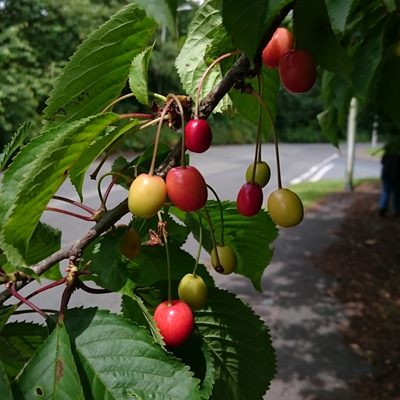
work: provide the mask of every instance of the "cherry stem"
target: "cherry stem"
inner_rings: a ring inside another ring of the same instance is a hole
[[[97,176],[100,170],[108,158],[114,151],[126,138],[135,133],[146,128],[156,124],[159,122],[159,118],[150,121],[143,124],[142,126],[127,133],[120,138],[111,146],[102,159],[99,164],[90,176],[90,178],[94,180]]]
[[[116,176],[121,178],[127,181],[128,184],[131,184],[132,180],[131,178],[127,177],[127,176],[117,172],[111,172],[104,174],[99,180],[97,186],[99,198],[100,198],[101,206],[105,212],[106,211],[107,211],[106,205],[103,197],[101,191],[101,183],[104,178],[111,175],[112,176]]]
[[[54,195],[53,194],[52,199],[66,202],[74,205],[88,212],[93,215],[97,212],[96,211],[90,207],[87,206],[83,204],[67,198],[60,196]]]
[[[167,98],[164,96],[157,93],[152,92],[148,92],[148,96],[149,95],[160,100],[164,102],[164,103],[167,102]]]
[[[19,294],[15,288],[14,284],[13,283],[10,287],[10,291],[13,296],[17,298],[20,302],[28,306],[34,310],[38,313],[45,319],[49,318],[48,317],[48,316],[45,312],[25,298]]]
[[[119,176],[118,175],[114,176],[114,177],[109,185],[106,190],[103,197],[104,203],[106,203],[109,195],[113,187],[117,181]],[[125,166],[121,168],[118,172],[118,174],[122,174],[124,170],[125,170],[128,165],[127,163]]]
[[[27,300],[45,291],[58,286],[64,283],[65,283],[66,279],[65,278],[61,278],[63,279],[58,280],[47,285],[29,294],[26,298]]]
[[[217,265],[218,267],[220,264],[220,263],[217,246],[214,233],[213,230],[213,228],[211,220],[207,206],[204,206],[204,208],[208,224],[209,224],[210,230],[211,239],[213,244],[214,250],[215,248],[215,253]]]
[[[198,109],[200,92],[201,92],[201,88],[206,77],[210,70],[218,63],[223,59],[234,55],[241,54],[241,51],[233,51],[235,52],[230,52],[223,55],[219,57],[214,61],[209,66],[204,73],[200,81],[196,96],[195,103],[195,119],[199,119],[199,113]]]
[[[108,105],[107,106],[101,113],[104,113],[109,109],[119,102],[127,98],[133,97],[134,95],[133,93],[129,93],[116,99]]]
[[[199,222],[199,245],[194,267],[193,274],[192,274],[194,278],[197,276],[196,273],[200,257],[202,246],[203,231],[202,222],[202,218],[200,212],[198,212]]]
[[[184,111],[181,103],[177,96],[173,94],[169,94],[166,99],[173,98],[176,103],[180,111],[181,115],[181,119],[182,139],[181,160],[181,167],[182,169],[186,169],[185,156],[185,150],[186,152],[185,145],[185,124]]]
[[[282,189],[281,172],[280,163],[279,152],[278,139],[275,125],[271,114],[269,109],[265,104],[259,95],[252,89],[251,92],[252,95],[257,98],[257,99],[260,103],[268,115],[269,121],[271,125],[273,133],[276,159],[277,171],[278,189]]]
[[[257,166],[257,162],[261,162],[261,138],[262,128],[261,124],[262,116],[262,107],[259,103],[258,114],[257,128],[256,141],[255,155],[254,159],[253,168],[251,179],[251,182],[254,183],[255,179]],[[262,97],[262,92],[263,84],[262,75],[258,74],[257,76],[259,91],[259,95],[261,99]]]
[[[78,287],[84,291],[91,294],[106,294],[111,293],[111,291],[106,289],[102,289],[94,288],[88,286],[84,283],[82,281],[78,281]]]
[[[175,99],[171,99],[167,101],[161,114],[159,120],[158,127],[154,144],[154,148],[152,158],[151,164],[148,176],[153,176],[154,174],[155,163],[157,154],[158,145],[160,137],[162,125],[164,120],[164,118],[170,105],[171,105],[174,100]]]
[[[166,253],[167,262],[168,286],[168,307],[173,305],[172,304],[172,285],[171,280],[172,280],[171,276],[171,272],[170,259],[169,252],[168,239],[164,229],[162,229],[165,247]],[[157,214],[160,222],[163,223],[162,215],[159,211]]]
[[[221,233],[220,242],[221,246],[224,246],[224,222],[223,211],[222,207],[221,202],[216,192],[211,186],[207,184],[207,186],[211,191],[214,195],[217,201],[219,208],[221,224]]]
[[[68,304],[72,294],[75,289],[76,282],[73,280],[69,282],[68,283],[62,295],[60,309],[58,323],[62,322],[64,319],[65,314],[65,310]]]
[[[64,214],[87,221],[92,222],[96,220],[92,217],[85,216],[78,214],[65,210],[57,208],[50,207],[46,207],[45,210],[48,211],[56,212]]]

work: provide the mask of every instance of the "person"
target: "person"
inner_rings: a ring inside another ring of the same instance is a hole
[[[400,140],[393,140],[386,145],[384,149],[384,153],[381,160],[382,167],[381,172],[382,192],[379,201],[379,215],[384,216],[387,214],[391,198],[393,196],[393,208],[396,216],[400,216]]]

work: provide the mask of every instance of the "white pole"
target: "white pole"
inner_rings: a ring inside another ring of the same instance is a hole
[[[378,133],[378,122],[377,120],[378,116],[376,115],[375,114],[374,118],[372,134],[372,141],[371,146],[372,148],[376,148],[377,147]]]
[[[357,106],[357,102],[356,98],[352,98],[350,104],[348,119],[347,130],[347,159],[346,168],[345,191],[352,191],[353,187],[353,176],[354,162],[355,146],[356,126]]]

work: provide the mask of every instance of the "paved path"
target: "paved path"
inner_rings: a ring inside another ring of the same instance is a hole
[[[274,243],[275,250],[272,263],[268,267],[262,278],[262,293],[258,293],[246,279],[233,275],[226,277],[215,277],[218,285],[238,294],[258,313],[270,328],[278,361],[278,374],[264,400],[360,400],[355,393],[350,393],[348,384],[352,379],[367,375],[370,371],[368,365],[360,358],[356,356],[345,346],[337,329],[338,324],[345,322],[348,317],[344,308],[326,292],[335,283],[326,275],[312,266],[309,257],[318,255],[324,248],[336,239],[332,232],[342,221],[344,209],[349,204],[331,204],[319,209],[307,212],[304,221],[298,226],[291,229],[281,230],[279,237]]]

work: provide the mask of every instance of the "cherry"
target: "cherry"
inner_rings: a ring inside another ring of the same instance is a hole
[[[271,39],[268,44],[264,49],[262,53],[262,59],[263,63],[267,68],[274,69],[278,69],[280,61],[282,57],[285,52],[291,50],[293,47],[293,36],[291,32],[284,28],[277,28]]]
[[[268,211],[272,219],[276,224],[286,228],[295,226],[303,220],[304,212],[303,204],[297,194],[289,189],[282,188],[275,191],[269,196],[267,204]]]
[[[286,90],[292,93],[303,93],[309,91],[313,86],[316,80],[317,72],[315,62],[311,54],[304,50],[288,50],[282,57],[279,66],[279,73],[282,84]]]
[[[121,240],[120,245],[120,251],[127,259],[131,260],[135,258],[139,254],[141,250],[141,241],[139,236],[137,232],[133,228],[129,227],[128,231],[124,235]],[[127,225],[121,225],[118,227],[127,227]]]
[[[184,276],[180,282],[178,288],[178,293],[180,300],[184,302],[193,310],[199,310],[203,308],[207,300],[208,292],[207,287],[203,279],[198,275],[194,275],[190,273]]]
[[[208,192],[206,183],[200,172],[194,166],[186,166],[186,168],[179,167],[173,168],[168,172],[166,179],[166,186],[168,195],[174,205],[184,211],[196,211],[202,208],[206,203],[208,196]]]
[[[142,173],[131,184],[128,197],[128,206],[131,213],[139,217],[147,219],[155,215],[161,208],[164,204],[166,199],[166,186],[165,182],[161,177]]]
[[[193,330],[194,320],[192,312],[188,305],[182,301],[178,300],[172,300],[169,306],[168,300],[158,305],[154,314],[154,319],[167,346],[173,347],[177,347],[183,344],[190,336]]]
[[[211,145],[212,139],[212,132],[210,127],[207,121],[202,119],[195,119],[188,122],[185,128],[185,146],[189,151],[197,153],[202,153],[209,149]]]
[[[265,187],[268,183],[269,182],[271,173],[269,165],[265,162],[257,162],[256,165],[255,182],[259,184],[261,187]],[[246,174],[246,182],[251,182],[254,167],[254,163],[251,163],[247,169]]]
[[[246,182],[239,191],[237,198],[237,208],[240,214],[244,216],[253,216],[257,214],[260,210],[262,205],[263,199],[263,195],[261,186],[255,182]]]
[[[224,245],[216,245],[218,246],[211,251],[211,261],[212,265],[216,271],[223,274],[223,275],[227,275],[233,272],[236,268],[237,264],[237,260],[236,256],[231,247]],[[216,251],[218,252],[218,256],[220,265],[217,265]],[[220,270],[222,265],[223,270],[224,271]]]

